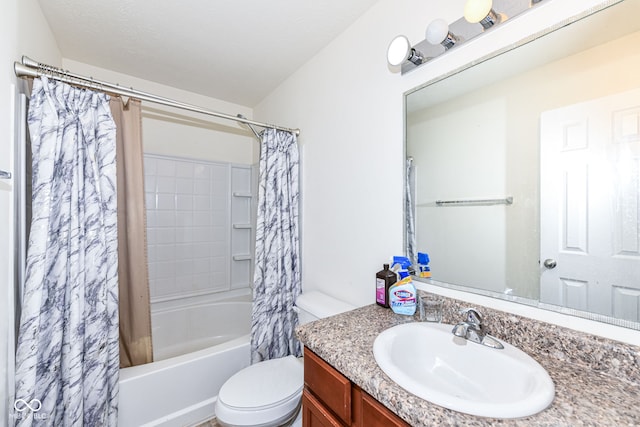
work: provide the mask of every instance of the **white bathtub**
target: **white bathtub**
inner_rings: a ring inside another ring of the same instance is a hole
[[[159,426],[180,427],[195,425],[214,416],[214,407],[220,387],[232,375],[250,364],[250,343],[251,303],[247,301],[222,301],[208,304],[160,311],[152,314],[154,350],[154,363],[122,369],[120,369],[119,427]]]

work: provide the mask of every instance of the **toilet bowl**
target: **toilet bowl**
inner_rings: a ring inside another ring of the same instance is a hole
[[[292,355],[287,357],[269,360],[252,365],[240,371],[229,379],[221,388],[216,406],[216,416],[220,424],[224,427],[247,426],[255,426],[266,427],[284,425],[296,415],[302,394],[303,382],[303,366],[302,361]]]
[[[283,426],[302,427],[300,408],[304,377],[302,358],[288,356],[257,363],[241,370],[224,383],[220,390],[215,406],[216,417],[219,424],[224,427],[278,427]],[[356,307],[317,291],[313,291],[299,295],[294,309],[298,314],[300,324],[348,311]]]

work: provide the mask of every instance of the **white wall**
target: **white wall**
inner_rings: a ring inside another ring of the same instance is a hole
[[[144,151],[148,153],[244,164],[251,164],[257,162],[258,144],[256,138],[247,127],[240,125],[233,121],[214,118],[197,113],[162,106],[142,101]],[[68,59],[63,59],[63,67],[79,74],[143,91],[176,100],[203,108],[232,115],[239,114],[251,118],[253,113],[250,108],[179,89]]]
[[[0,17],[0,101],[0,170],[13,171],[14,111],[14,102],[17,92],[26,90],[26,85],[14,76],[12,64],[23,54],[33,55],[54,65],[60,65],[60,55],[50,30],[35,0],[4,0]],[[1,315],[0,326],[0,424],[8,426],[13,410],[13,382],[12,378],[13,366],[13,331],[14,327],[13,294],[14,279],[13,262],[13,181],[0,180],[0,311]]]
[[[2,399],[0,403],[0,424],[8,424],[9,392],[10,387],[9,376],[10,369],[9,364],[11,359],[10,332],[13,325],[13,295],[12,244],[11,240],[12,232],[12,202],[13,193],[11,182],[0,180],[0,311],[3,317],[0,321],[0,395]],[[7,65],[15,58],[15,35],[16,0],[4,5],[2,14],[0,14],[0,59],[5,65],[0,70],[0,142],[0,170],[12,171],[12,152],[10,143],[13,139],[12,118],[14,80],[10,69]]]
[[[16,48],[15,56],[11,59],[10,64],[19,59],[24,55],[28,56],[40,62],[60,67],[62,59],[57,43],[41,10],[37,0],[8,0],[9,3],[15,3],[17,11],[17,23],[15,44]]]
[[[302,227],[303,289],[321,289],[335,296],[362,305],[374,302],[374,274],[389,257],[403,252],[403,93],[494,50],[508,45],[598,4],[599,0],[569,0],[544,2],[526,14],[509,21],[497,29],[456,49],[424,66],[403,76],[390,71],[386,63],[386,48],[396,34],[405,34],[414,44],[424,39],[424,30],[431,20],[440,17],[451,23],[461,17],[464,1],[381,0],[335,40],[282,84],[254,109],[256,119],[301,128],[300,142],[302,149]],[[599,323],[587,324],[590,331],[640,343],[640,333],[623,330]],[[536,315],[553,322],[575,327],[576,318],[560,316],[538,310]],[[460,292],[456,297],[476,301],[475,295]]]
[[[305,289],[321,288],[333,295],[358,304],[372,303],[374,294],[373,277],[391,255],[402,255],[402,209],[403,119],[402,110],[403,76],[389,72],[386,62],[386,49],[394,34],[405,33],[413,42],[424,38],[422,27],[428,23],[429,9],[451,21],[456,17],[447,9],[449,3],[456,3],[462,11],[463,0],[454,2],[380,1],[346,31],[285,82],[255,109],[256,116],[288,126],[301,128],[302,239],[303,285]],[[408,22],[420,15],[425,22],[413,27]]]

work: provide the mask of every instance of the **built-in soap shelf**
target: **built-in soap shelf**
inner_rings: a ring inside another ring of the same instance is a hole
[[[253,276],[253,263],[248,261],[254,260],[253,251],[254,247],[255,219],[254,207],[257,184],[254,180],[253,167],[244,165],[233,165],[231,172],[231,186],[230,190],[231,198],[230,232],[231,244],[229,256],[231,260],[231,287],[235,289],[245,288],[251,285]]]

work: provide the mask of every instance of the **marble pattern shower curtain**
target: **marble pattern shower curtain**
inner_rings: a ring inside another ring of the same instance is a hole
[[[405,227],[406,231],[405,238],[405,252],[407,257],[415,264],[417,261],[416,241],[415,218],[415,175],[414,171],[413,158],[410,157],[406,159],[405,180]]]
[[[115,140],[116,129],[109,108],[108,95],[75,88],[43,77],[35,80],[28,115],[28,123],[32,144],[33,166],[33,214],[29,242],[16,361],[16,391],[15,420],[17,426],[116,426],[117,419],[119,359],[118,352],[118,279]]]
[[[252,313],[251,354],[252,363],[290,355],[301,356],[301,347],[294,335],[294,329],[297,324],[297,316],[293,310],[294,303],[301,291],[299,243],[299,223],[298,216],[299,188],[298,179],[299,157],[296,137],[292,133],[273,129],[266,129],[262,135],[259,175],[259,186],[257,218],[253,308]]]

